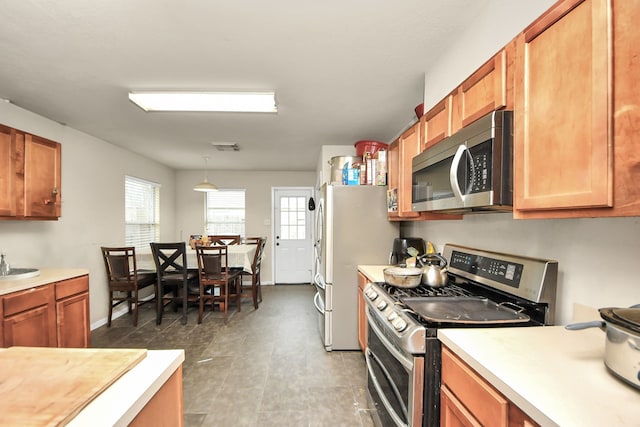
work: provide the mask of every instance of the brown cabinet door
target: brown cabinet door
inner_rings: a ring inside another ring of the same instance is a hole
[[[449,95],[433,107],[423,116],[425,121],[424,130],[423,141],[420,152],[434,145],[445,138],[451,135],[452,130],[451,129],[453,95]]]
[[[501,109],[507,106],[507,51],[504,49],[497,54],[483,65],[461,84],[458,90],[458,96],[456,100],[460,117],[460,122],[462,127],[466,126],[494,110]]]
[[[88,276],[86,275],[55,283],[56,312],[57,318],[57,343],[58,347],[63,347],[88,348],[90,344],[89,290],[89,283]]]
[[[56,316],[53,290],[52,286],[42,286],[6,295],[3,299],[3,312],[4,346],[33,346],[56,347]]]
[[[358,272],[358,337],[360,348],[364,351],[366,350],[367,342],[367,329],[366,306],[363,293],[364,288],[368,282],[367,278],[362,273]]]
[[[557,3],[523,32],[517,47],[516,73],[517,77],[515,127],[514,166],[514,210],[569,209],[612,206],[612,176],[613,172],[611,110],[611,0],[568,0]]]
[[[0,216],[16,216],[16,182],[15,177],[16,173],[15,166],[15,138],[14,131],[10,128],[0,125]]]
[[[57,326],[57,346],[67,348],[88,348],[90,335],[89,326],[89,296],[88,291],[80,294],[60,300],[56,302]]]
[[[398,217],[405,218],[417,217],[421,214],[412,211],[412,196],[411,192],[412,188],[412,163],[413,157],[420,153],[421,149],[420,144],[420,123],[418,122],[411,127],[400,136],[399,141],[399,149],[398,200]]]
[[[27,134],[25,138],[25,217],[49,219],[56,219],[60,216],[61,208],[61,144],[33,135]]]

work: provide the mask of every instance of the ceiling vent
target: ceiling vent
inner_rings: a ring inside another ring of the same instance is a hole
[[[221,142],[223,143],[215,143],[217,142],[211,143],[213,147],[214,147],[219,151],[239,151],[239,146],[235,143],[227,143]]]

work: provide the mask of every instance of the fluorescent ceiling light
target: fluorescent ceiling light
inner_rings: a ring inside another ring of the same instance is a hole
[[[145,111],[185,111],[208,112],[261,112],[276,113],[275,92],[187,92],[181,91],[155,92],[145,92],[131,91],[128,98]]]

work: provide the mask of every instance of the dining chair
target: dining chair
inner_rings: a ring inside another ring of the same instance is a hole
[[[241,311],[241,293],[240,272],[229,268],[227,257],[227,246],[219,246],[196,246],[196,251],[198,263],[199,289],[199,308],[198,323],[202,322],[205,301],[210,301],[213,309],[216,302],[222,303],[224,312],[224,321],[227,322],[228,316],[228,310],[230,297],[234,298],[237,305],[237,311]]]
[[[197,285],[198,276],[196,271],[187,269],[186,246],[185,242],[169,243],[160,243],[154,242],[150,244],[156,268],[158,291],[156,321],[157,325],[161,323],[165,305],[172,303],[176,312],[178,304],[182,304],[182,314],[181,323],[186,325],[187,319],[187,310],[189,302],[195,302],[197,298],[194,290],[190,292],[191,287],[195,288]],[[170,292],[166,292],[165,288],[169,288]]]
[[[101,247],[105,267],[106,271],[109,291],[109,306],[107,323],[107,327],[111,327],[113,308],[125,301],[128,305],[128,313],[133,315],[133,325],[137,327],[138,319],[138,307],[147,302],[151,302],[157,300],[156,276],[155,272],[148,270],[138,270],[136,260],[135,247]],[[148,300],[140,300],[139,295],[139,290],[148,287],[154,285],[153,299]]]
[[[209,235],[208,238],[210,246],[216,245],[227,246],[225,245],[240,244],[241,242],[241,237],[238,233],[237,235]]]
[[[251,296],[255,310],[256,308],[257,310],[259,302],[262,302],[261,287],[260,274],[262,257],[266,241],[266,237],[247,237],[245,240],[245,244],[256,244],[256,249],[252,263],[251,273],[240,269],[241,277],[242,296],[245,297]],[[245,276],[251,278],[251,283],[247,286],[244,285],[244,281],[242,280]]]

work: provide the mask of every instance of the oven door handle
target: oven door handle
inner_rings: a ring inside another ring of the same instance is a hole
[[[370,320],[370,315],[367,311],[368,325],[375,333],[378,338],[382,342],[384,346],[393,356],[397,360],[410,372],[413,368],[413,361],[405,355],[398,351],[394,345],[386,338],[379,328],[374,322]]]
[[[380,363],[375,355],[368,347],[365,352],[366,365],[370,377],[379,397],[382,401],[389,414],[397,426],[406,426],[406,424],[395,411],[384,393],[377,377],[372,367],[372,363],[376,363],[378,367],[382,370],[386,377],[391,377],[391,376],[382,363]],[[392,381],[389,382],[393,393],[400,404],[406,420],[407,418],[408,420],[407,409],[402,399],[400,392]]]
[[[463,195],[458,178],[458,170],[460,166],[460,163],[466,151],[468,154],[468,148],[464,145],[460,145],[457,150],[454,156],[451,167],[450,172],[450,184],[455,197],[462,201],[464,204],[465,200],[465,195]],[[471,162],[472,176],[474,175],[473,170],[473,162]],[[465,187],[465,193],[467,190]]]

